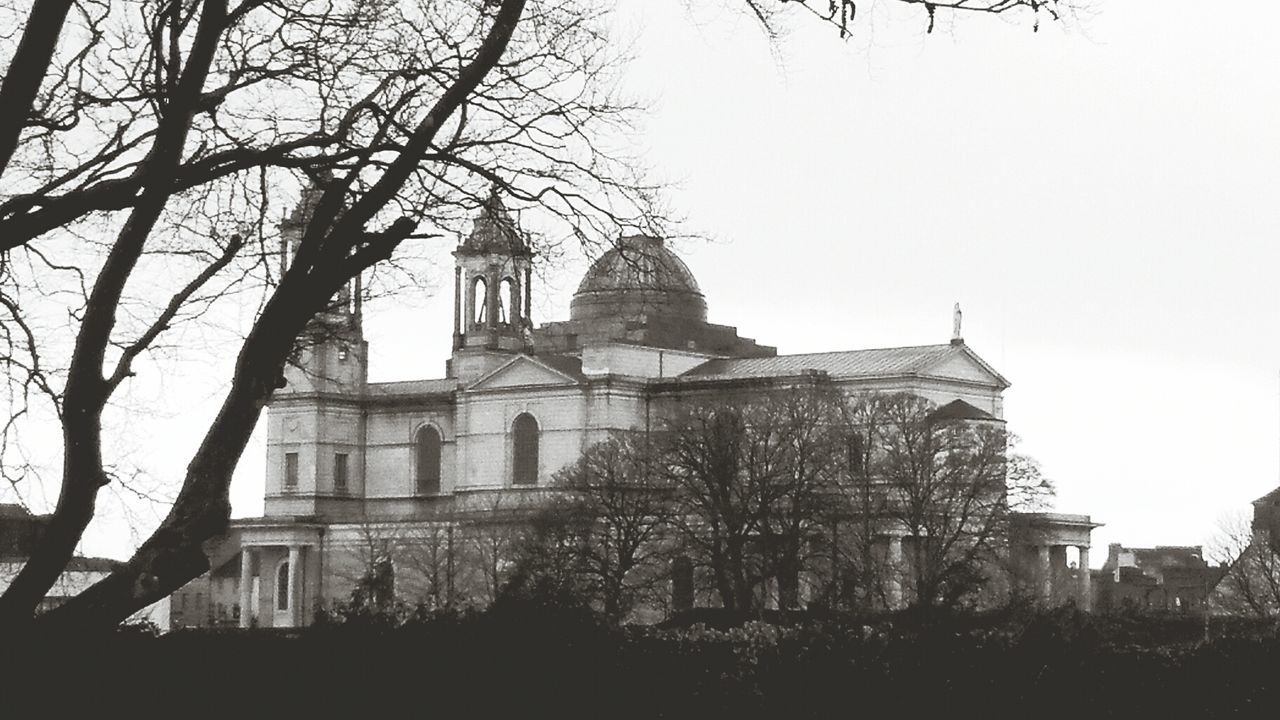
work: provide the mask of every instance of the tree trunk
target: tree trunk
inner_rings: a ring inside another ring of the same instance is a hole
[[[409,176],[440,128],[500,60],[523,12],[525,0],[504,0],[487,35],[473,59],[430,110],[406,148],[371,189],[336,224],[320,223],[330,234],[311,237],[317,226],[313,221],[303,241],[316,253],[304,263],[300,254],[259,317],[242,348],[230,388],[221,409],[187,469],[182,488],[167,517],[124,566],[56,610],[40,617],[43,627],[78,630],[110,626],[171,593],[210,569],[203,544],[224,535],[230,519],[229,483],[262,410],[276,385],[296,337],[350,276],[390,254],[417,224],[402,218],[378,235],[362,232],[364,223],[384,206]],[[68,517],[84,519],[70,544],[73,549],[93,511],[90,502],[86,516]],[[329,245],[334,236],[349,244]],[[0,619],[18,620],[18,611]],[[352,262],[359,257],[366,265]],[[100,441],[90,444],[97,451]]]
[[[35,0],[19,43],[0,87],[0,175],[4,171],[16,148],[22,131],[27,125],[39,88],[48,71],[51,59],[57,45],[65,19],[72,4],[71,0]],[[0,238],[0,250],[8,249]]]

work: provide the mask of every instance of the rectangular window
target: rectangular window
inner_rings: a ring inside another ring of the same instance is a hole
[[[297,488],[298,482],[298,453],[285,453],[285,467],[284,486],[285,490],[293,490]]]
[[[336,453],[334,457],[334,486],[335,492],[342,493],[347,492],[348,486],[348,453]]]

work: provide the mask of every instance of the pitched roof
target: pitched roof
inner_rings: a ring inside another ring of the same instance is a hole
[[[966,357],[975,361],[994,376],[1002,385],[1007,385],[1003,378],[963,345],[948,344],[862,350],[786,355],[752,358],[731,358],[711,360],[684,373],[687,377],[753,378],[778,377],[798,375],[807,370],[824,372],[833,377],[871,377],[927,374],[928,369],[952,357]]]
[[[451,392],[457,388],[457,380],[448,378],[438,379],[418,380],[372,383],[367,384],[368,395],[377,397],[446,394]]]
[[[550,354],[539,354],[531,357],[535,360],[561,373],[580,381],[587,379],[582,371],[582,361],[580,357],[568,355]]]
[[[931,413],[930,417],[935,420],[999,420],[995,416],[961,399],[957,399],[938,408]]]

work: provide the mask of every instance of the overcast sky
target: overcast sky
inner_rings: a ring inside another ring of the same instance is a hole
[[[638,138],[650,168],[672,184],[667,198],[695,230],[715,239],[677,244],[707,295],[711,319],[791,353],[947,342],[953,302],[963,304],[965,341],[1013,382],[1006,394],[1006,418],[1058,487],[1057,511],[1089,514],[1102,523],[1093,545],[1202,544],[1210,539],[1220,518],[1280,484],[1280,341],[1276,329],[1280,178],[1280,45],[1274,41],[1280,6],[1259,0],[1215,6],[1181,0],[1096,2],[1093,14],[1065,27],[980,17],[948,24],[926,37],[923,12],[866,12],[853,40],[841,43],[830,30],[801,22],[774,48],[750,21],[725,22],[723,12],[689,13],[678,1],[622,0],[617,32],[636,43],[623,83],[651,108]],[[438,377],[450,347],[450,300],[448,291],[371,304],[366,317],[373,380]],[[261,515],[264,450],[260,427],[242,462],[232,491],[236,516]],[[585,263],[577,262],[535,287],[535,320],[562,319]],[[87,537],[87,549],[120,556],[129,549],[99,530]],[[451,283],[451,245],[438,247],[439,285]],[[191,450],[185,442],[167,450],[178,469]]]

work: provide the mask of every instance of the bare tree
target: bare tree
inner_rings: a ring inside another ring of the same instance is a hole
[[[557,486],[568,492],[558,511],[564,518],[566,527],[576,533],[572,547],[575,566],[601,607],[606,618],[615,623],[623,621],[642,598],[651,596],[656,586],[666,579],[665,565],[669,558],[670,534],[671,489],[656,464],[655,451],[648,436],[637,431],[616,434],[590,447],[576,463],[560,471],[556,478]]]
[[[1265,529],[1255,529],[1246,517],[1237,515],[1223,519],[1210,550],[1219,564],[1229,568],[1214,590],[1212,601],[1217,608],[1229,614],[1265,618],[1280,617],[1280,555],[1269,541],[1270,533]]]
[[[496,601],[511,576],[520,552],[531,530],[528,523],[531,514],[528,509],[505,501],[503,497],[496,494],[486,500],[484,507],[468,514],[459,527],[463,543],[460,556],[461,566],[458,578],[464,597],[477,604],[489,605]]]
[[[828,544],[822,539],[848,500],[840,481],[843,458],[842,397],[832,388],[820,383],[788,392],[766,395],[752,413],[753,433],[782,439],[783,452],[775,469],[776,481],[760,486],[768,489],[762,501],[759,525],[760,545],[769,562],[767,572],[777,583],[777,604],[780,609],[798,609],[801,577],[814,575],[816,561],[823,556]]]
[[[843,404],[837,432],[832,438],[839,477],[839,490],[829,499],[828,523],[825,532],[829,545],[827,572],[822,574],[826,584],[819,593],[819,600],[828,605],[863,610],[889,607],[888,584],[898,569],[891,566],[883,545],[884,525],[888,516],[888,495],[885,484],[874,475],[871,460],[873,447],[884,431],[883,425],[888,422],[884,395],[869,394],[851,398]]]
[[[459,568],[460,551],[455,542],[458,535],[457,523],[451,520],[407,528],[400,558],[401,564],[410,570],[410,576],[401,583],[405,596],[433,610],[453,607],[456,602],[455,584]]]
[[[668,420],[664,428],[663,467],[676,491],[676,506],[672,516],[693,558],[711,573],[721,605],[730,610],[754,610],[762,607],[766,580],[777,581],[781,607],[796,607],[798,580],[810,555],[824,546],[813,542],[820,534],[836,481],[839,417],[837,396],[820,386],[781,389],[744,401],[702,405],[684,410]]]
[[[400,574],[407,545],[402,526],[365,520],[356,524],[354,542],[333,545],[333,555],[327,562],[332,579],[341,583],[330,589],[331,597],[337,597],[336,609],[372,615],[387,615],[394,610],[402,594]]]
[[[993,574],[1005,568],[1011,513],[1038,508],[1053,492],[1033,461],[1010,450],[1010,436],[1002,421],[945,418],[929,400],[901,393],[877,400],[884,418],[868,450],[868,479],[882,486],[886,494],[884,510],[887,519],[899,525],[909,540],[906,566],[914,603],[923,606],[950,606],[971,598],[996,578]]]

